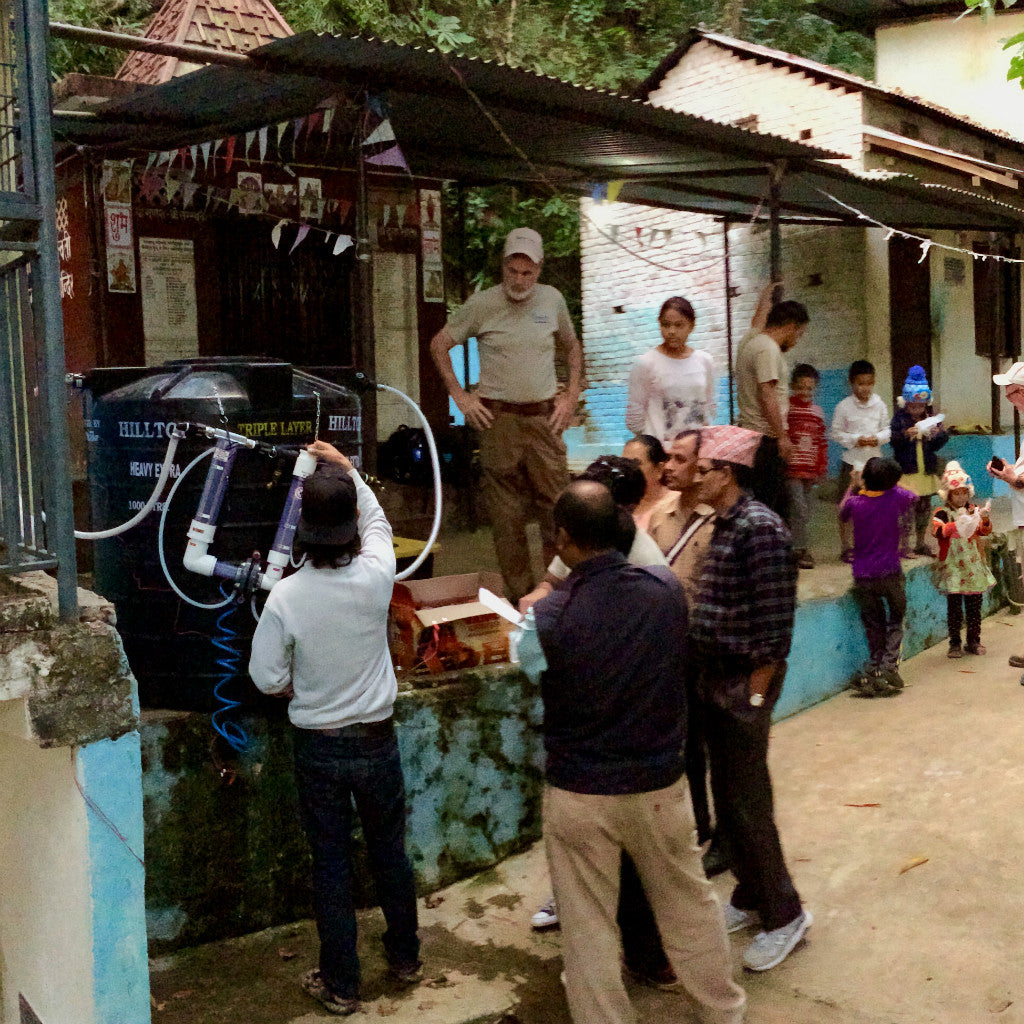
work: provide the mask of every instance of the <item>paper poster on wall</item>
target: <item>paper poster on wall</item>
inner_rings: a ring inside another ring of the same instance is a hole
[[[133,226],[131,182],[131,166],[129,162],[104,161],[102,183],[107,271],[107,286],[109,291],[119,293],[134,293],[136,289],[136,267],[133,240]]]
[[[299,217],[303,220],[321,220],[323,212],[322,185],[321,179],[309,177],[299,177],[298,184],[298,191],[300,202]]]
[[[194,357],[198,355],[198,339],[193,240],[139,237],[139,253],[146,365],[158,365],[170,359]]]
[[[269,209],[269,204],[263,193],[262,175],[251,171],[242,171],[237,174],[237,183],[239,196],[237,205],[240,213],[244,215],[262,213]]]
[[[422,268],[422,293],[424,302],[445,302],[441,231],[441,193],[437,190],[420,190],[419,197]]]

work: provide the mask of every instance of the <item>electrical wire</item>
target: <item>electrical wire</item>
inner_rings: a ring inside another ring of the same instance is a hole
[[[145,860],[136,853],[127,840],[110,818],[85,791],[78,778],[77,761],[77,748],[72,747],[70,753],[71,757],[72,777],[76,787],[86,805],[106,828],[116,837],[140,865],[145,869]]]
[[[186,466],[170,490],[160,516],[157,547],[160,564],[168,583],[175,594],[189,605],[200,609],[211,610],[223,608],[233,600],[231,593],[222,601],[209,604],[197,601],[190,597],[176,584],[171,575],[166,560],[164,540],[167,515],[177,490],[192,469],[204,459],[212,456],[216,449],[212,446],[201,453]]]
[[[157,502],[171,470],[178,443],[185,436],[173,427],[165,456],[158,479],[148,500],[135,516],[119,526],[100,531],[74,531],[75,539],[93,541],[111,538],[127,531],[140,523],[152,510]]]
[[[428,556],[440,530],[442,507],[442,485],[440,469],[440,462],[433,433],[427,420],[419,406],[407,395],[395,388],[378,383],[376,387],[380,390],[400,397],[409,405],[423,428],[431,458],[434,489],[434,515],[430,534],[423,549],[411,565],[395,576],[396,581],[407,579],[421,566]]]
[[[224,673],[213,688],[214,697],[222,704],[211,715],[212,728],[237,752],[243,752],[250,747],[249,734],[234,720],[223,720],[225,716],[241,706],[241,702],[228,697],[222,690],[237,677],[240,661],[240,653],[234,643],[239,634],[226,623],[237,613],[237,604],[232,604],[217,618],[216,625],[218,632],[212,639],[212,645],[224,654],[215,663]],[[226,596],[229,602],[233,596],[229,590]],[[221,592],[226,592],[222,585]]]

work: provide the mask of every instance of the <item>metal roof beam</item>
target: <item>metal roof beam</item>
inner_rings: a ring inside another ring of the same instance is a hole
[[[193,63],[208,64],[221,64],[235,67],[252,65],[252,61],[247,55],[228,52],[196,44],[181,44],[144,38],[121,33],[51,21],[49,27],[52,36],[124,50],[148,52],[180,58]]]

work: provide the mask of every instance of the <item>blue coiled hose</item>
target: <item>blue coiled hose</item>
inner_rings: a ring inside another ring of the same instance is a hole
[[[244,752],[250,746],[250,738],[244,728],[235,721],[224,718],[241,705],[241,702],[227,697],[221,690],[238,675],[240,653],[234,643],[238,635],[228,624],[228,620],[237,613],[237,604],[231,603],[228,608],[219,615],[216,621],[216,632],[212,639],[213,646],[225,654],[214,663],[224,672],[214,687],[213,694],[222,706],[217,708],[211,715],[211,723],[215,731],[237,752]],[[220,591],[227,596],[223,586]]]

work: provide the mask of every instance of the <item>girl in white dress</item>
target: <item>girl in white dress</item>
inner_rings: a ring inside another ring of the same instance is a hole
[[[695,326],[695,314],[689,301],[678,295],[665,300],[658,317],[663,343],[639,357],[630,375],[626,416],[626,427],[635,434],[648,434],[669,443],[682,430],[709,425],[714,421],[716,384],[713,360],[707,352],[693,349],[687,341]]]

